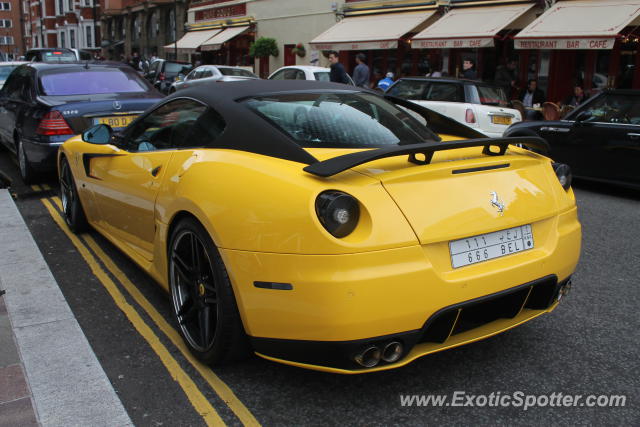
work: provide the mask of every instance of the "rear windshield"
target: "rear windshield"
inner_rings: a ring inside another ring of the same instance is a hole
[[[10,74],[17,66],[18,65],[9,65],[7,66],[0,66],[0,80],[6,80]]]
[[[251,72],[250,71],[238,68],[218,68],[218,69],[223,75],[228,76],[235,76],[250,77],[257,78],[257,76]]]
[[[364,148],[403,144],[412,144],[440,140],[437,136],[407,113],[377,95],[363,93],[298,93],[251,98],[245,101],[249,108],[286,133],[302,146],[324,148],[338,147],[343,148]]]
[[[51,62],[55,63],[62,62],[74,62],[78,60],[74,52],[70,51],[47,51],[41,53],[43,62]]]
[[[138,74],[134,72],[125,72],[120,69],[103,69],[89,70],[84,69],[80,70],[59,71],[40,76],[40,88],[43,95],[61,96],[70,95],[104,94],[111,93],[129,93],[144,92],[148,89],[144,82]]]
[[[481,104],[486,105],[493,105],[506,106],[508,103],[507,97],[504,89],[500,87],[485,86],[479,85],[477,87]]]
[[[328,72],[314,72],[315,79],[319,81],[328,82],[330,81],[330,73]]]
[[[168,62],[165,65],[165,74],[176,74],[181,73],[186,75],[191,69],[192,67],[188,64],[184,64]]]
[[[415,100],[457,102],[464,102],[464,97],[461,85],[455,83],[413,80],[400,80],[388,90],[391,95],[406,99]]]

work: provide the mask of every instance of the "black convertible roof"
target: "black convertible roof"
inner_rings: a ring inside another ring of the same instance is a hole
[[[175,92],[156,105],[153,109],[174,99],[187,98],[198,100],[210,106],[223,116],[226,122],[225,130],[211,147],[240,150],[307,164],[318,163],[318,160],[309,153],[287,134],[250,109],[241,101],[248,98],[291,93],[354,93],[363,92],[386,98],[390,102],[415,111],[426,119],[429,126],[434,132],[445,132],[469,138],[476,138],[484,136],[474,130],[438,113],[404,100],[383,96],[381,93],[362,88],[341,84],[325,82],[300,80],[245,80],[226,82],[210,82]],[[439,140],[438,136],[434,134],[434,140]]]
[[[223,116],[226,122],[226,127],[223,133],[215,142],[215,148],[223,148],[241,150],[308,164],[316,163],[318,160],[301,147],[294,140],[248,108],[243,102],[237,102],[248,98],[276,94],[308,92],[314,93],[325,92],[336,92],[351,93],[367,90],[341,84],[314,81],[292,80],[246,80],[226,82],[212,82],[181,90],[167,97],[164,103],[177,98],[190,98],[198,100],[210,106]]]

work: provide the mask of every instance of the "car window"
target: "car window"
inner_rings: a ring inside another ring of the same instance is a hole
[[[213,75],[213,71],[210,69],[204,69],[202,73],[201,78],[205,78],[212,77]]]
[[[11,73],[17,66],[18,65],[7,65],[5,66],[0,66],[0,80],[6,80]]]
[[[41,53],[41,58],[42,62],[53,63],[62,63],[75,62],[78,60],[76,54],[71,51],[47,51]]]
[[[176,63],[172,62],[165,62],[165,68],[164,70],[165,74],[176,74],[181,73],[185,74],[189,71],[191,67],[187,64]]]
[[[429,81],[411,80],[400,80],[389,89],[389,94],[393,96],[399,97],[404,99],[415,100],[424,100],[427,89],[429,85]]]
[[[286,70],[280,70],[270,77],[270,79],[275,80],[280,80],[284,79],[284,74]]]
[[[225,127],[225,123],[223,119],[218,113],[202,104],[192,100],[178,99],[163,105],[145,117],[132,128],[125,137],[125,149],[134,152],[150,151],[166,149],[177,149],[191,147],[202,147],[211,144],[221,134]]]
[[[477,85],[478,94],[480,103],[484,105],[506,106],[508,104],[508,100],[504,89],[500,87]]]
[[[247,70],[246,70],[239,68],[226,68],[222,67],[218,69],[222,75],[229,76],[233,76],[250,77],[257,78],[257,76],[253,73]]]
[[[453,83],[437,82],[432,82],[429,86],[425,95],[425,100],[434,101],[461,102],[463,102],[463,97],[461,91],[461,86],[457,84]]]
[[[294,80],[298,77],[296,77],[299,70],[295,69],[286,69],[284,75],[284,79],[289,80]]]
[[[12,73],[2,89],[2,93],[10,99],[19,100],[24,100],[29,88],[32,86],[30,82],[31,74],[27,67],[20,67]]]
[[[591,117],[584,121],[593,122],[619,123],[628,124],[640,124],[640,97],[615,94],[605,94],[594,99],[580,111],[590,112]]]
[[[315,79],[318,81],[329,82],[330,80],[330,73],[328,72],[314,72]]]
[[[149,89],[139,74],[131,70],[127,70],[119,68],[108,68],[100,67],[99,68],[79,69],[73,68],[58,70],[53,70],[46,72],[40,76],[40,92],[44,95],[59,96],[116,93],[133,93],[144,92]]]
[[[252,98],[245,101],[249,108],[286,133],[302,146],[327,148],[332,147],[375,147],[400,144],[411,144],[440,139],[428,129],[402,110],[380,97],[365,93],[336,94],[332,93],[296,93]]]
[[[295,77],[296,80],[306,80],[306,78],[305,73],[301,70],[296,70]]]
[[[152,63],[149,68],[149,74],[154,74],[158,71],[157,70],[161,63],[161,61],[156,61]]]

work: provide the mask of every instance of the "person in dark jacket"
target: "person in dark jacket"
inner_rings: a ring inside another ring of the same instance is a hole
[[[575,85],[573,94],[569,96],[564,100],[563,105],[577,106],[584,102],[588,97],[588,96],[580,85]]]
[[[525,107],[534,107],[536,103],[541,105],[546,99],[544,93],[541,89],[537,88],[537,79],[529,79],[527,89],[521,94],[520,99],[523,103]]]
[[[349,84],[349,80],[346,72],[343,65],[339,61],[339,57],[338,52],[334,51],[330,51],[328,57],[331,64],[330,69],[330,81],[338,83]]]
[[[463,63],[463,68],[462,77],[466,79],[470,79],[473,80],[477,79],[477,73],[475,67],[475,60],[471,58],[464,58]]]
[[[356,86],[360,87],[369,88],[370,84],[370,72],[369,67],[365,64],[366,56],[362,53],[358,53],[356,56],[356,61],[357,65],[354,70],[353,77],[354,82]]]
[[[501,65],[497,67],[494,81],[498,85],[503,87],[509,99],[514,99],[518,92],[517,79],[517,75],[516,71],[517,67],[517,60],[511,57],[505,65]]]

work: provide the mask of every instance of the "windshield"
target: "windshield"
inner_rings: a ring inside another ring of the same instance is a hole
[[[330,73],[328,72],[314,72],[315,79],[319,81],[328,82],[330,81]]]
[[[0,66],[0,80],[4,81],[5,80],[7,79],[10,74],[17,66],[18,65],[10,65],[8,66]]]
[[[504,89],[500,87],[485,86],[479,85],[477,87],[481,104],[486,105],[495,105],[506,106],[508,103],[507,97]]]
[[[297,93],[251,98],[245,101],[249,108],[257,113],[286,133],[302,146],[324,148],[369,148],[401,144],[413,144],[440,140],[437,136],[411,116],[379,96],[365,93]]]
[[[77,58],[74,52],[70,51],[50,51],[42,53],[42,62],[51,62],[55,63],[62,62],[76,62]]]
[[[168,62],[165,65],[165,74],[177,74],[179,73],[186,74],[192,69],[191,65],[187,64]]]
[[[226,76],[235,76],[250,77],[257,78],[257,76],[251,72],[250,71],[238,68],[226,68],[220,67],[222,68],[218,68],[218,69],[221,73],[222,74]]]
[[[143,92],[147,91],[147,87],[142,79],[134,72],[125,72],[120,69],[106,69],[102,68],[98,70],[72,70],[45,74],[40,77],[40,87],[43,95],[63,96],[70,95],[104,94],[111,93],[128,93]]]

